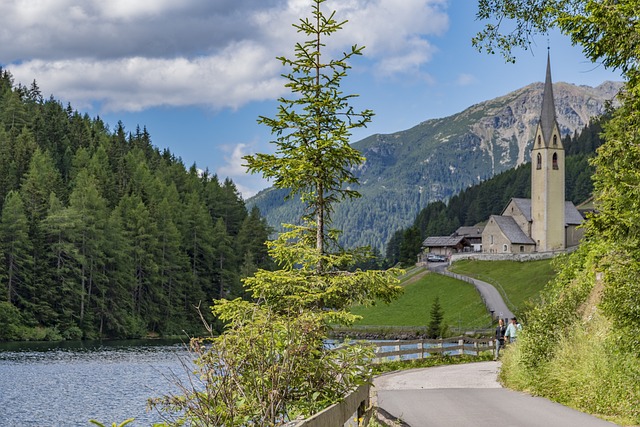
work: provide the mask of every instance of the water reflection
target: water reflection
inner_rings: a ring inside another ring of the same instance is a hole
[[[176,391],[175,380],[187,378],[183,363],[189,363],[190,357],[183,344],[178,341],[154,341],[126,341],[102,343],[20,343],[0,343],[0,426],[89,426],[88,420],[93,418],[110,425],[114,421],[119,422],[131,417],[137,418],[131,426],[147,426],[162,420],[159,414],[145,411],[146,399]]]

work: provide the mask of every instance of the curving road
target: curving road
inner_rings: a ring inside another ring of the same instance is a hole
[[[429,269],[438,273],[471,283],[474,285],[480,294],[488,310],[493,313],[494,318],[504,318],[509,319],[515,316],[513,314],[509,309],[500,294],[494,286],[486,282],[473,278],[449,272],[447,269],[449,263],[433,263],[428,266]]]
[[[539,397],[533,397],[523,393],[502,388],[497,379],[500,362],[480,362],[475,363],[408,370],[382,375],[374,379],[374,403],[381,409],[380,413],[385,414],[392,425],[415,427],[453,427],[462,426],[485,427],[505,426],[530,427],[614,427],[614,424]]]

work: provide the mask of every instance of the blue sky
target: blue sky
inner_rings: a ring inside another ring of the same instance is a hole
[[[0,10],[0,65],[12,73],[16,81],[28,86],[35,78],[44,96],[54,97],[93,117],[99,116],[113,128],[120,119],[129,132],[146,125],[155,146],[169,149],[189,167],[193,163],[218,175],[221,180],[230,176],[246,199],[268,185],[258,176],[247,175],[241,165],[243,155],[258,152],[271,152],[269,129],[256,123],[258,116],[275,116],[277,97],[287,93],[280,75],[284,71],[275,56],[291,56],[295,42],[301,40],[290,25],[309,13],[310,0],[54,0],[42,1],[2,0]],[[568,39],[556,33],[536,39],[530,51],[518,51],[516,64],[505,63],[501,56],[478,53],[471,45],[471,39],[483,24],[475,20],[476,0],[327,0],[325,7],[337,11],[337,18],[350,20],[331,40],[330,47],[341,50],[354,43],[365,46],[364,55],[352,62],[353,69],[343,83],[344,92],[361,95],[352,103],[359,109],[370,108],[377,114],[368,128],[353,133],[352,142],[375,133],[391,133],[412,127],[424,120],[452,115],[476,103],[502,95],[544,78],[547,48],[550,44],[553,80],[595,86],[607,80],[621,80],[620,76],[586,60],[578,47],[572,47]]]

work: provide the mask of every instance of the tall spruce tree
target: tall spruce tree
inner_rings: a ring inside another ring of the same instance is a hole
[[[277,135],[275,155],[261,154],[245,157],[249,170],[273,179],[276,186],[291,189],[292,193],[300,195],[307,208],[309,222],[299,226],[292,226],[269,244],[269,253],[280,267],[277,271],[258,270],[254,276],[245,279],[245,286],[254,297],[253,301],[233,300],[217,300],[212,310],[227,326],[210,348],[195,340],[192,347],[197,350],[200,375],[205,379],[204,390],[191,390],[184,397],[155,400],[162,408],[181,412],[174,425],[191,421],[197,424],[237,426],[250,424],[264,426],[282,425],[300,415],[306,416],[342,398],[352,387],[368,380],[368,351],[356,344],[329,351],[324,344],[330,322],[349,323],[357,318],[347,311],[353,303],[367,304],[377,299],[387,301],[400,293],[395,271],[348,271],[344,268],[355,262],[355,255],[338,250],[329,244],[334,236],[328,229],[330,214],[335,203],[345,198],[358,196],[346,186],[356,182],[350,168],[362,162],[362,156],[348,145],[349,129],[366,125],[372,114],[368,109],[358,114],[347,104],[352,95],[344,95],[340,90],[340,82],[350,66],[346,62],[363,49],[355,46],[338,59],[326,58],[324,39],[342,28],[345,22],[335,20],[334,13],[327,15],[322,11],[323,0],[312,0],[312,18],[301,19],[295,27],[307,40],[296,45],[295,59],[279,58],[283,65],[291,68],[286,86],[293,92],[291,99],[281,98],[276,119],[260,118]]]
[[[307,209],[307,218],[316,222],[316,247],[319,253],[325,253],[326,226],[335,203],[346,198],[359,197],[358,193],[348,186],[357,182],[352,169],[364,161],[360,153],[349,145],[350,130],[367,126],[373,115],[372,110],[355,111],[348,103],[355,95],[348,95],[341,92],[340,84],[350,68],[348,61],[362,53],[363,47],[354,46],[339,58],[327,58],[326,46],[322,38],[340,30],[345,23],[335,20],[335,13],[324,15],[321,10],[322,0],[313,3],[313,17],[302,19],[294,27],[308,39],[295,45],[295,58],[278,57],[284,66],[290,68],[290,72],[282,75],[289,81],[286,85],[292,92],[292,98],[280,98],[278,112],[274,118],[261,116],[259,122],[271,128],[272,134],[276,135],[276,154],[259,154],[244,157],[250,173],[261,173],[266,179],[272,179],[275,187],[289,189],[290,196],[299,195]]]
[[[33,279],[30,275],[33,263],[31,242],[28,237],[28,222],[22,200],[18,192],[12,191],[7,195],[0,219],[0,280],[4,286],[3,300],[22,308],[29,304],[28,297],[30,293],[29,287]]]

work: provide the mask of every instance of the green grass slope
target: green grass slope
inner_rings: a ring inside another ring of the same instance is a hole
[[[372,326],[386,326],[425,327],[429,321],[431,307],[438,296],[444,313],[444,323],[452,328],[477,329],[487,328],[491,323],[490,317],[478,293],[473,285],[434,273],[428,273],[419,278],[417,270],[413,270],[401,281],[406,290],[398,299],[389,304],[379,304],[368,307],[353,307],[352,312],[364,318],[356,323],[355,327]]]
[[[551,260],[544,260],[524,262],[508,261],[486,261],[462,260],[452,264],[449,270],[458,274],[470,276],[494,285],[501,294],[507,305],[515,314],[524,307],[525,301],[535,299],[540,293],[544,287],[556,274]]]

